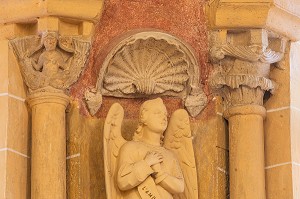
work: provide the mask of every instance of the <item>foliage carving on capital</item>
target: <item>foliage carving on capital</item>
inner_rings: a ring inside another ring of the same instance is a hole
[[[284,56],[286,43],[285,39],[276,37],[262,28],[261,30],[251,30],[238,32],[236,31],[220,31],[212,33],[211,37],[213,41],[210,53],[211,60],[214,68],[211,76],[210,77],[210,84],[216,91],[222,95],[225,100],[225,108],[236,106],[254,104],[262,106],[265,90],[274,93],[277,86],[275,82],[269,79],[270,65],[280,61]]]
[[[212,60],[216,61],[221,60],[225,58],[225,56],[228,56],[247,61],[254,62],[260,61],[264,63],[274,63],[279,61],[283,58],[284,54],[284,52],[277,52],[263,46],[257,45],[243,46],[239,45],[237,46],[229,44],[226,45],[216,46],[211,47],[211,54]]]
[[[89,53],[90,42],[79,37],[65,36],[60,36],[55,32],[45,32],[40,36],[29,36],[15,39],[10,42],[18,59],[21,71],[24,81],[28,87],[30,93],[43,92],[65,92],[72,84],[76,82],[84,67]]]

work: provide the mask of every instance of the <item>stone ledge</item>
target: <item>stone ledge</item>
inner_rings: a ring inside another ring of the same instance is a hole
[[[1,13],[0,14],[0,24],[11,23],[23,23],[35,21],[38,17],[54,16],[58,17],[69,18],[85,21],[96,22],[98,18],[101,14],[103,10],[104,0],[92,0],[88,1],[76,0],[63,0],[65,1],[57,0],[29,0],[25,1],[11,0],[6,3],[1,3],[0,6]]]
[[[294,9],[300,7],[300,3],[296,3],[295,0],[291,3],[284,3],[283,0],[215,0],[207,3],[206,10],[208,17],[209,24],[211,29],[234,29],[257,28],[264,28],[273,31],[294,41],[300,40],[300,10]],[[292,6],[295,4],[295,7]]]

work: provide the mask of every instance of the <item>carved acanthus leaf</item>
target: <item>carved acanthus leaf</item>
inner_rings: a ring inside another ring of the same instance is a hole
[[[283,58],[284,54],[283,52],[276,52],[268,48],[263,48],[265,47],[257,45],[245,46],[239,46],[227,44],[228,45],[216,46],[212,47],[211,52],[212,59],[216,61],[224,59],[225,56],[229,56],[237,58],[243,60],[247,61],[254,62],[260,61],[264,63],[274,63],[279,61]]]
[[[225,76],[216,76],[210,81],[211,85],[215,88],[220,88],[224,86],[227,86],[233,89],[239,88],[241,86],[247,86],[251,88],[255,88],[260,87],[261,89],[266,91],[269,90],[272,92],[274,92],[276,85],[273,81],[264,77],[259,77],[252,75],[227,75]]]
[[[196,117],[204,108],[206,105],[207,101],[207,97],[203,91],[198,88],[193,88],[191,93],[187,97],[185,100],[185,106],[187,110],[192,117]]]
[[[97,112],[101,106],[102,104],[102,96],[100,92],[95,89],[89,89],[85,91],[85,93],[84,98],[90,112],[93,117]]]

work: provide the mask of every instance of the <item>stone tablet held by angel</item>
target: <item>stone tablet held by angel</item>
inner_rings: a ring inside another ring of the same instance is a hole
[[[176,110],[172,115],[169,124],[167,120],[167,110],[161,98],[156,99],[145,101],[140,108],[138,127],[134,134],[132,141],[127,141],[122,137],[121,130],[122,121],[124,116],[124,111],[121,105],[117,103],[112,105],[107,116],[104,127],[104,152],[105,174],[107,199],[198,199],[197,177],[190,125],[188,113],[183,109]]]

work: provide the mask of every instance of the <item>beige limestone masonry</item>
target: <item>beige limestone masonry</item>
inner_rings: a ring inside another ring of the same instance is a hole
[[[295,163],[292,167],[292,171],[293,177],[292,176],[293,182],[293,197],[296,198],[300,196],[300,187],[299,189],[300,185],[300,166],[299,164],[295,165]]]
[[[68,97],[62,94],[43,93],[49,97],[37,96],[41,99],[33,100],[36,96],[31,96],[28,100],[30,104],[34,107],[32,111],[32,130],[33,134],[32,147],[32,155],[28,149],[30,136],[27,133],[31,131],[28,124],[28,113],[25,106],[26,93],[27,89],[23,81],[21,74],[24,76],[24,71],[20,72],[19,65],[11,47],[7,40],[13,38],[39,34],[46,31],[55,31],[62,35],[81,35],[86,38],[91,36],[94,27],[93,23],[100,17],[102,11],[103,1],[90,1],[87,3],[80,1],[62,1],[51,0],[43,1],[33,0],[24,2],[14,1],[0,5],[1,7],[5,6],[0,15],[1,55],[4,61],[1,64],[1,82],[0,94],[9,97],[7,105],[8,112],[0,114],[5,118],[9,118],[7,132],[2,132],[5,143],[6,150],[10,151],[26,159],[26,163],[32,161],[32,187],[31,198],[66,198],[66,141],[64,117],[65,115],[65,109],[68,103]],[[18,186],[16,179],[12,185],[7,183],[8,187],[3,193],[5,198],[22,198],[26,195],[30,194],[29,182],[22,182],[24,186]],[[46,110],[59,111],[53,115],[61,114],[61,118],[57,117],[60,123],[50,120],[55,118],[48,119]],[[29,180],[30,171],[25,169],[15,173],[24,181]],[[14,180],[13,173],[9,172],[8,162],[7,160],[4,172],[7,177]],[[30,164],[26,167],[22,164],[16,161],[16,167],[30,168]],[[40,105],[39,102],[33,106],[36,101],[43,101]],[[43,127],[47,126],[50,127],[43,131]],[[49,131],[49,136],[42,136]],[[43,106],[42,103],[48,103],[48,105]],[[43,112],[45,107],[46,109],[43,118]],[[54,147],[49,150],[48,146]],[[77,58],[77,63],[81,63]],[[58,153],[53,153],[52,149]],[[57,135],[53,134],[55,131]]]
[[[275,198],[279,196],[283,198],[299,198],[299,183],[296,179],[300,177],[297,169],[299,164],[299,148],[300,144],[299,139],[300,134],[299,117],[299,111],[296,104],[299,102],[299,81],[297,77],[299,66],[298,56],[294,56],[299,53],[299,47],[298,43],[291,43],[291,46],[287,52],[284,59],[279,64],[283,70],[273,68],[270,73],[270,78],[274,79],[277,82],[279,86],[276,93],[267,101],[265,105],[267,109],[267,117],[265,123],[265,144],[266,176],[266,182],[267,196],[270,198]]]
[[[17,61],[8,40],[4,38],[1,33],[0,40],[0,55],[1,59],[0,68],[0,110],[1,108],[0,116],[1,120],[0,137],[1,164],[0,175],[1,186],[0,195],[1,198],[22,198],[30,196],[30,159],[28,158],[30,155],[30,139],[27,108],[25,104],[26,92],[26,87],[23,82]]]
[[[287,198],[288,199],[295,199],[298,197],[293,197],[293,193],[292,166],[291,164],[286,164],[281,166],[266,170],[266,185],[267,198],[270,199],[283,199]]]
[[[7,166],[7,163],[6,165],[7,160],[6,155],[7,157],[7,151],[3,150],[1,150],[0,153],[0,170],[1,168],[0,177],[0,196],[1,198],[5,198],[6,190],[6,176],[7,170],[6,172],[7,168],[6,170]]]
[[[22,198],[30,192],[28,177],[28,165],[31,160],[17,153],[19,149],[26,157],[28,145],[27,139],[29,131],[23,130],[25,134],[20,136],[17,128],[23,128],[26,124],[27,113],[22,112],[25,106],[22,100],[26,99],[26,87],[22,81],[20,71],[15,67],[16,61],[6,39],[36,34],[46,30],[58,31],[63,35],[70,33],[76,35],[90,35],[95,17],[100,16],[103,8],[103,1],[66,1],[50,0],[46,1],[34,0],[23,2],[13,0],[0,3],[2,7],[0,15],[1,24],[0,29],[0,111],[0,123],[2,127],[11,125],[10,129],[16,133],[10,134],[7,128],[0,128],[0,198]],[[278,92],[269,99],[265,105],[268,112],[265,124],[266,148],[265,153],[266,163],[266,182],[267,198],[276,199],[299,198],[299,141],[299,95],[299,63],[297,50],[285,57],[286,63],[278,63],[286,66],[284,70],[271,67],[270,78],[279,84]],[[207,2],[214,12],[210,15],[212,27],[216,29],[221,28],[238,30],[248,28],[260,28],[264,27],[292,40],[299,40],[299,4],[297,0],[218,0]],[[70,185],[69,198],[91,198],[96,197],[105,199],[103,168],[98,158],[102,155],[101,147],[98,143],[102,140],[101,131],[104,121],[97,121],[88,117],[83,123],[83,135],[70,138],[70,149],[67,154],[70,165]],[[203,181],[200,182],[201,198],[224,198],[225,188],[218,183],[224,184],[226,177],[224,169],[224,159],[227,153],[227,149],[219,149],[214,151],[216,145],[224,146],[218,139],[223,139],[224,121],[218,114],[215,121],[212,119],[208,121],[204,120],[197,127],[198,138],[194,141],[200,144],[196,150],[201,154],[197,161],[197,165],[201,167],[198,176],[203,176]],[[25,122],[15,126],[16,118],[10,123],[9,115],[14,117],[18,109],[22,114],[17,115]],[[127,132],[133,132],[137,121],[127,121]],[[299,43],[294,43],[291,48],[299,48]],[[297,61],[290,64],[289,59]],[[210,146],[209,142],[218,143]],[[289,72],[290,66],[295,68]],[[277,144],[284,148],[276,148]],[[25,8],[26,12],[19,10]],[[79,7],[83,9],[73,9]],[[290,83],[290,73],[292,78]],[[289,151],[291,155],[286,155]],[[214,185],[220,189],[215,189]],[[13,135],[14,139],[10,139]]]
[[[21,156],[21,155],[11,151],[7,151],[7,163],[6,167],[7,171],[6,176],[6,193],[5,198],[29,198],[30,196],[30,159],[27,157]]]
[[[299,7],[299,2],[295,0],[291,1],[277,0],[249,0],[245,1],[241,0],[212,0],[207,3],[206,10],[207,16],[208,14],[209,24],[212,29],[234,29],[257,28],[265,28],[269,30],[273,31],[292,40],[296,41],[300,39],[300,32],[299,28],[300,24],[300,17],[299,19],[300,10],[295,8]]]
[[[0,125],[4,128],[1,128],[0,133],[1,138],[0,141],[0,149],[2,149],[6,148],[7,144],[7,135],[8,117],[8,96],[0,96],[0,107],[1,111],[0,118]]]
[[[46,16],[56,16],[68,18],[78,20],[78,19],[88,21],[95,22],[101,14],[104,1],[102,0],[90,0],[87,4],[85,1],[75,0],[71,1],[49,0],[31,0],[22,2],[14,0],[7,3],[1,3],[1,8],[0,23],[8,23],[25,22],[27,23],[37,19],[38,18]]]

